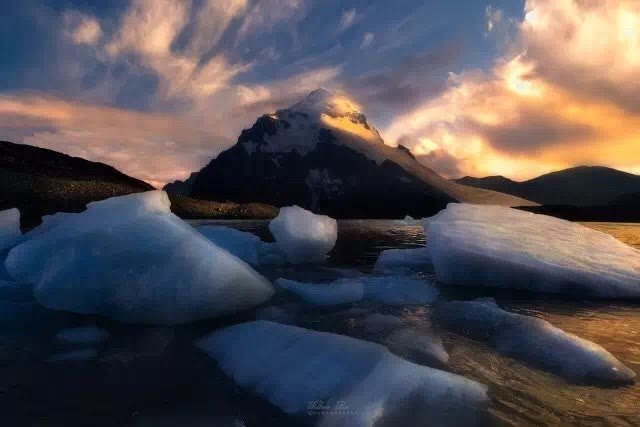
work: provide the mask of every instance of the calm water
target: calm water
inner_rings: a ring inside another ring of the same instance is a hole
[[[104,319],[45,310],[32,301],[29,292],[0,289],[0,413],[1,425],[86,426],[217,426],[306,425],[310,420],[289,418],[260,398],[239,388],[219,371],[214,362],[193,348],[192,341],[205,333],[230,323],[253,319],[252,312],[224,320],[208,321],[172,328],[141,327],[116,323]],[[528,368],[520,363],[496,354],[486,347],[455,335],[442,333],[450,358],[450,370],[488,385],[492,401],[491,412],[494,423],[504,425],[543,424],[550,425],[640,425],[640,384],[621,388],[600,388],[571,385],[552,375]],[[501,292],[442,289],[446,298],[467,298],[485,295],[494,296],[505,309],[544,318],[561,328],[602,345],[640,376],[640,303],[569,301],[553,297]],[[261,271],[269,278],[285,277],[318,281],[331,280],[347,274],[369,273],[380,251],[389,248],[418,246],[424,243],[423,229],[396,221],[339,221],[339,240],[327,263],[313,268],[303,267]],[[359,305],[358,310],[316,311],[305,310],[298,320],[303,326],[363,337],[361,322],[363,313],[376,311],[400,315],[414,322],[428,322],[428,308],[395,309],[372,305]],[[108,330],[112,338],[96,349],[97,357],[89,361],[55,363],[47,360],[53,355],[87,347],[60,344],[54,337],[60,329],[95,324]],[[586,223],[591,227],[611,234],[625,242],[640,249],[640,224]],[[265,221],[216,221],[221,224],[253,232],[269,240]],[[286,298],[278,294],[276,301]]]

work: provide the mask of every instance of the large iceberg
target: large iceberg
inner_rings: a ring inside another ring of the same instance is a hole
[[[18,242],[21,236],[20,225],[20,214],[18,209],[14,208],[11,209],[0,211],[0,252],[4,251]]]
[[[5,263],[8,272],[17,281],[34,285],[34,296],[40,303],[49,308],[88,314],[100,314],[127,322],[161,324],[181,323],[203,318],[232,313],[255,306],[270,298],[274,289],[265,279],[242,261],[211,243],[191,227],[170,212],[170,205],[166,192],[152,191],[90,203],[84,212],[63,217],[29,240],[13,248],[10,252]]]
[[[278,245],[286,255],[289,262],[294,263],[321,261],[335,245],[337,238],[337,221],[327,216],[315,214],[297,206],[281,208],[277,217],[270,222],[269,229],[273,235]]]
[[[418,365],[397,357],[380,345],[344,336],[264,321],[255,321],[231,326],[197,341],[197,346],[217,361],[222,370],[236,381],[240,386],[250,388],[289,414],[318,416],[320,426],[373,426],[420,425],[426,422],[430,425],[471,425],[483,423],[488,399],[484,386],[451,373]]]
[[[640,298],[640,251],[624,244],[607,234],[573,223],[555,218],[502,207],[461,204],[450,204],[446,209],[435,216],[425,220],[424,224],[428,239],[428,246],[437,278],[440,283],[471,286],[491,286],[522,289],[532,291],[604,298]]]
[[[320,306],[330,306],[356,302],[364,299],[390,305],[406,305],[427,304],[437,300],[438,292],[432,282],[398,276],[385,276],[381,277],[344,278],[325,284],[316,284],[300,282],[280,278],[275,281],[276,285],[295,294],[309,304]]]
[[[501,309],[491,298],[472,301],[456,301],[439,304],[433,312],[434,319],[441,325],[451,330],[488,343],[500,353],[528,363],[578,383],[609,384],[628,384],[634,381],[635,373],[620,362],[611,354],[599,345],[564,331],[539,318],[511,313]]]

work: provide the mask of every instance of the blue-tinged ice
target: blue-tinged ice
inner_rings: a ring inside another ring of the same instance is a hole
[[[449,357],[441,339],[429,330],[408,327],[394,330],[382,341],[391,351],[403,357],[407,357],[419,363],[438,368],[442,368],[447,365]]]
[[[298,282],[286,279],[278,279],[275,283],[279,286],[295,294],[309,304],[321,306],[330,306],[356,302],[364,299],[390,305],[412,305],[427,304],[437,300],[438,292],[431,281],[415,279],[399,276],[392,276],[374,277],[366,276],[359,278],[344,278],[325,284],[317,284]]]
[[[438,305],[434,311],[434,319],[441,325],[448,329],[488,343],[500,353],[528,363],[578,383],[603,384],[626,384],[634,382],[635,374],[601,346],[555,327],[543,319],[507,312],[499,307],[492,299],[480,299],[473,301],[454,301]]]
[[[238,230],[229,227],[221,226],[199,226],[195,228],[209,240],[221,248],[251,265],[258,265],[258,260],[259,248],[261,241],[259,237],[251,233]]]
[[[170,212],[170,205],[167,194],[158,190],[90,203],[85,212],[66,216],[46,230],[12,249],[5,263],[8,272],[17,281],[34,285],[34,297],[47,308],[87,314],[101,314],[125,322],[160,324],[174,324],[237,312],[260,304],[272,296],[273,287],[247,264],[210,242],[190,226]]]
[[[218,362],[221,369],[241,386],[251,389],[289,414],[317,416],[319,426],[369,426],[420,425],[426,423],[432,426],[447,425],[473,425],[483,423],[488,401],[486,388],[482,385],[451,373],[415,364],[392,354],[384,346],[344,336],[264,321],[256,321],[232,326],[211,334],[197,342],[197,346]]]
[[[20,214],[19,209],[13,208],[1,211],[0,212],[0,252],[4,251],[17,243],[21,237],[20,222]]]
[[[437,279],[440,283],[471,286],[489,286],[521,289],[540,292],[559,293],[580,297],[615,298],[640,298],[640,251],[622,243],[610,235],[564,220],[503,207],[462,204],[449,204],[447,209],[424,221],[428,244]]]
[[[431,256],[428,248],[422,246],[421,248],[403,249],[389,249],[381,252],[374,266],[374,271],[378,273],[389,274],[433,273],[433,266],[431,262]]]
[[[356,302],[362,300],[364,293],[363,283],[359,280],[347,279],[339,279],[328,284],[316,284],[306,283],[280,278],[275,281],[276,285],[295,294],[309,304],[320,306],[332,306]]]
[[[273,235],[279,247],[286,255],[288,262],[295,263],[314,262],[323,260],[336,243],[337,237],[337,224],[336,220],[324,215],[318,215],[297,206],[281,208],[277,217],[270,222],[269,229]]]

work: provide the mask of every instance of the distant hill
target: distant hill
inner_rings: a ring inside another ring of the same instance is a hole
[[[586,206],[601,206],[608,205],[617,198],[634,193],[640,193],[640,176],[605,167],[593,166],[581,166],[550,173],[527,181],[519,182],[500,176],[492,176],[484,178],[463,177],[455,182],[473,187],[492,190],[514,195],[545,205]]]
[[[251,128],[242,131],[236,144],[213,159],[200,171],[191,186],[190,196],[200,199],[211,200],[226,200],[243,203],[258,202],[279,206],[295,204],[316,212],[340,218],[396,218],[408,215],[419,217],[431,215],[443,209],[447,203],[455,201],[482,204],[495,204],[507,206],[536,205],[527,200],[498,192],[464,186],[447,180],[417,161],[407,148],[387,146],[377,131],[354,102],[344,96],[319,88],[290,107],[259,117]]]
[[[66,155],[55,151],[22,144],[0,141],[0,210],[16,207],[21,211],[21,224],[23,228],[30,228],[41,223],[41,216],[61,212],[78,212],[84,210],[88,202],[154,189],[150,184],[127,175],[108,165]],[[211,201],[196,200],[176,195],[170,195],[173,211],[178,215],[185,218],[270,218],[277,215],[277,209],[272,206],[257,204],[220,203]]]
[[[162,189],[168,193],[180,195],[187,196],[191,193],[192,186],[199,172],[193,172],[185,181],[177,180],[167,184]]]

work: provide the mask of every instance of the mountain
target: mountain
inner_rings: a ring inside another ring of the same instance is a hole
[[[0,141],[0,210],[16,207],[21,211],[21,224],[23,228],[29,228],[39,224],[42,216],[59,212],[78,212],[84,210],[87,203],[111,197],[152,190],[152,186],[145,182],[128,176],[105,164],[70,156],[54,151],[23,144]],[[219,203],[210,201],[196,200],[176,195],[170,195],[173,210],[177,215],[188,218],[270,218],[277,215],[277,209],[272,206],[257,204],[242,205],[235,203]]]
[[[193,184],[199,172],[193,172],[185,181],[177,180],[167,184],[163,188],[163,190],[170,194],[182,195],[186,195],[190,194]]]
[[[432,215],[445,207],[448,202],[459,201],[516,206],[534,204],[526,200],[492,191],[465,186],[445,179],[417,161],[406,147],[388,147],[375,129],[351,100],[323,89],[319,89],[310,93],[306,98],[290,107],[260,117],[251,128],[243,130],[236,144],[213,159],[197,174],[189,195],[201,199],[228,200],[238,202],[260,202],[280,206],[296,204],[315,211],[338,217],[395,217]]]
[[[528,199],[544,205],[599,206],[610,204],[614,200],[627,194],[640,192],[640,176],[605,167],[589,166],[581,166],[551,173],[523,182],[517,182],[501,176],[494,176],[483,178],[464,177],[455,181],[460,184],[507,193]]]

